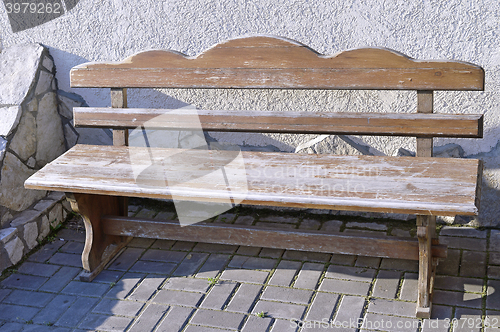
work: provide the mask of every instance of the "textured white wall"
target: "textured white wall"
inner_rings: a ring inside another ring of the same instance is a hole
[[[323,54],[333,54],[346,49],[368,46],[377,46],[391,48],[416,59],[451,59],[471,62],[482,66],[486,72],[486,92],[436,92],[436,112],[451,112],[483,113],[485,117],[485,138],[480,140],[462,139],[443,139],[437,141],[438,146],[452,141],[462,145],[467,155],[482,153],[483,158],[491,158],[486,167],[493,171],[500,168],[496,148],[500,140],[500,80],[500,2],[494,0],[458,1],[366,1],[310,1],[306,0],[254,1],[133,0],[80,0],[76,7],[63,16],[37,27],[16,33],[12,33],[4,6],[0,6],[0,37],[4,47],[24,42],[39,42],[47,46],[56,63],[59,88],[81,94],[90,106],[106,106],[110,104],[109,93],[106,89],[70,89],[69,84],[69,71],[71,67],[87,61],[118,60],[145,49],[173,49],[193,56],[221,41],[247,34],[270,34],[291,38],[307,45]],[[310,91],[300,92],[290,99],[290,91],[277,91],[267,94],[257,91],[234,91],[222,93],[222,100],[220,91],[198,92],[182,91],[131,91],[129,106],[160,106],[190,103],[204,107],[254,109],[299,109],[322,110],[349,111],[370,111],[369,107],[384,111],[415,111],[416,93],[387,91],[347,93],[343,91],[326,92]],[[413,149],[413,140],[380,137],[369,141],[388,154],[394,154],[400,146]],[[270,143],[261,137],[232,136],[235,141],[261,145]],[[279,138],[278,147],[289,150],[305,139]],[[489,187],[498,188],[499,175],[491,175]],[[488,223],[496,223],[493,212]],[[181,101],[166,99],[167,94]]]

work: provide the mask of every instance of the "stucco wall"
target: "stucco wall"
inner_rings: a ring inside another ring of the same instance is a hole
[[[56,63],[59,88],[81,94],[90,106],[106,106],[110,104],[109,91],[104,89],[70,89],[69,84],[69,71],[71,67],[87,61],[118,60],[145,49],[173,49],[193,56],[221,41],[247,34],[270,34],[291,38],[307,45],[324,54],[333,54],[346,49],[368,46],[388,47],[418,59],[451,59],[471,62],[482,66],[486,72],[486,92],[436,92],[436,112],[484,113],[485,117],[485,138],[480,140],[462,139],[438,139],[436,145],[454,142],[463,146],[466,155],[479,155],[486,159],[487,169],[486,177],[490,198],[483,200],[483,225],[495,225],[499,222],[496,217],[500,209],[498,189],[500,159],[497,149],[500,145],[500,99],[499,94],[500,78],[500,4],[497,0],[483,1],[374,1],[246,1],[242,0],[221,2],[214,1],[98,0],[80,0],[74,8],[64,15],[40,26],[15,33],[11,30],[4,7],[0,5],[0,37],[4,47],[24,42],[39,42],[47,46]],[[216,90],[196,92],[182,90],[178,91],[129,91],[129,106],[147,106],[163,107],[192,103],[199,107],[220,108],[299,110],[325,110],[338,111],[415,111],[416,94],[411,92],[356,92],[334,91],[330,92],[304,91],[291,95],[291,91],[275,91],[269,94],[258,91],[234,91],[222,93]],[[294,138],[287,136],[264,138],[260,136],[228,134],[229,138],[237,143],[260,145],[272,144],[284,150],[292,151],[300,143],[313,137]],[[414,151],[414,140],[408,139],[379,137],[368,141],[387,154],[394,155],[400,146]]]

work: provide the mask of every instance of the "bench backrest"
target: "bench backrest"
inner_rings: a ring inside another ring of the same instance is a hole
[[[126,88],[176,88],[301,89],[331,89],[418,90],[417,113],[409,114],[366,113],[317,114],[292,112],[278,116],[263,112],[235,112],[229,116],[227,112],[199,110],[202,127],[207,130],[300,133],[356,134],[417,136],[417,156],[432,156],[432,137],[482,137],[482,115],[428,114],[433,112],[433,90],[474,90],[479,91],[484,89],[484,70],[476,65],[457,61],[429,61],[415,60],[391,50],[379,48],[365,48],[346,51],[333,56],[321,55],[303,44],[287,39],[264,36],[258,36],[231,40],[217,45],[194,58],[174,51],[149,51],[138,53],[118,63],[87,63],[74,67],[71,71],[71,87],[111,88],[112,110],[104,108],[75,108],[75,126],[93,126],[114,128],[114,145],[123,145],[127,143],[127,128],[134,128],[158,115],[161,111],[138,109],[126,109]],[[180,111],[177,122],[178,128],[188,129]],[[158,123],[158,127],[173,126],[169,124]]]

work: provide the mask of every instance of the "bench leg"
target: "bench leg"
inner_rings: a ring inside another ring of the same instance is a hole
[[[125,216],[124,203],[122,197],[74,193],[76,194],[69,194],[68,197],[74,211],[82,215],[86,231],[86,239],[84,249],[82,255],[82,264],[85,271],[80,276],[80,280],[85,281],[91,281],[103,270],[106,265],[117,253],[121,251],[133,237],[110,235],[103,234],[101,217],[105,215],[116,215]]]
[[[437,263],[437,259],[433,258],[431,252],[432,236],[434,232],[433,226],[436,227],[432,220],[433,217],[423,216],[417,216],[417,235],[419,243],[419,267],[418,290],[418,296],[416,314],[416,318],[430,318],[432,303],[432,291],[435,271]]]

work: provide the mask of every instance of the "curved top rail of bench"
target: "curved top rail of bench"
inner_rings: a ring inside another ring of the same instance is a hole
[[[320,54],[305,45],[289,39],[267,36],[253,36],[229,40],[216,45],[195,57],[190,57],[176,51],[152,50],[138,53],[127,58],[120,62],[98,62],[81,64],[71,70],[71,87],[128,88],[256,88],[295,89],[390,89],[413,90],[484,90],[484,70],[480,67],[469,63],[457,61],[415,60],[395,51],[382,48],[363,48],[344,51],[332,56]]]

